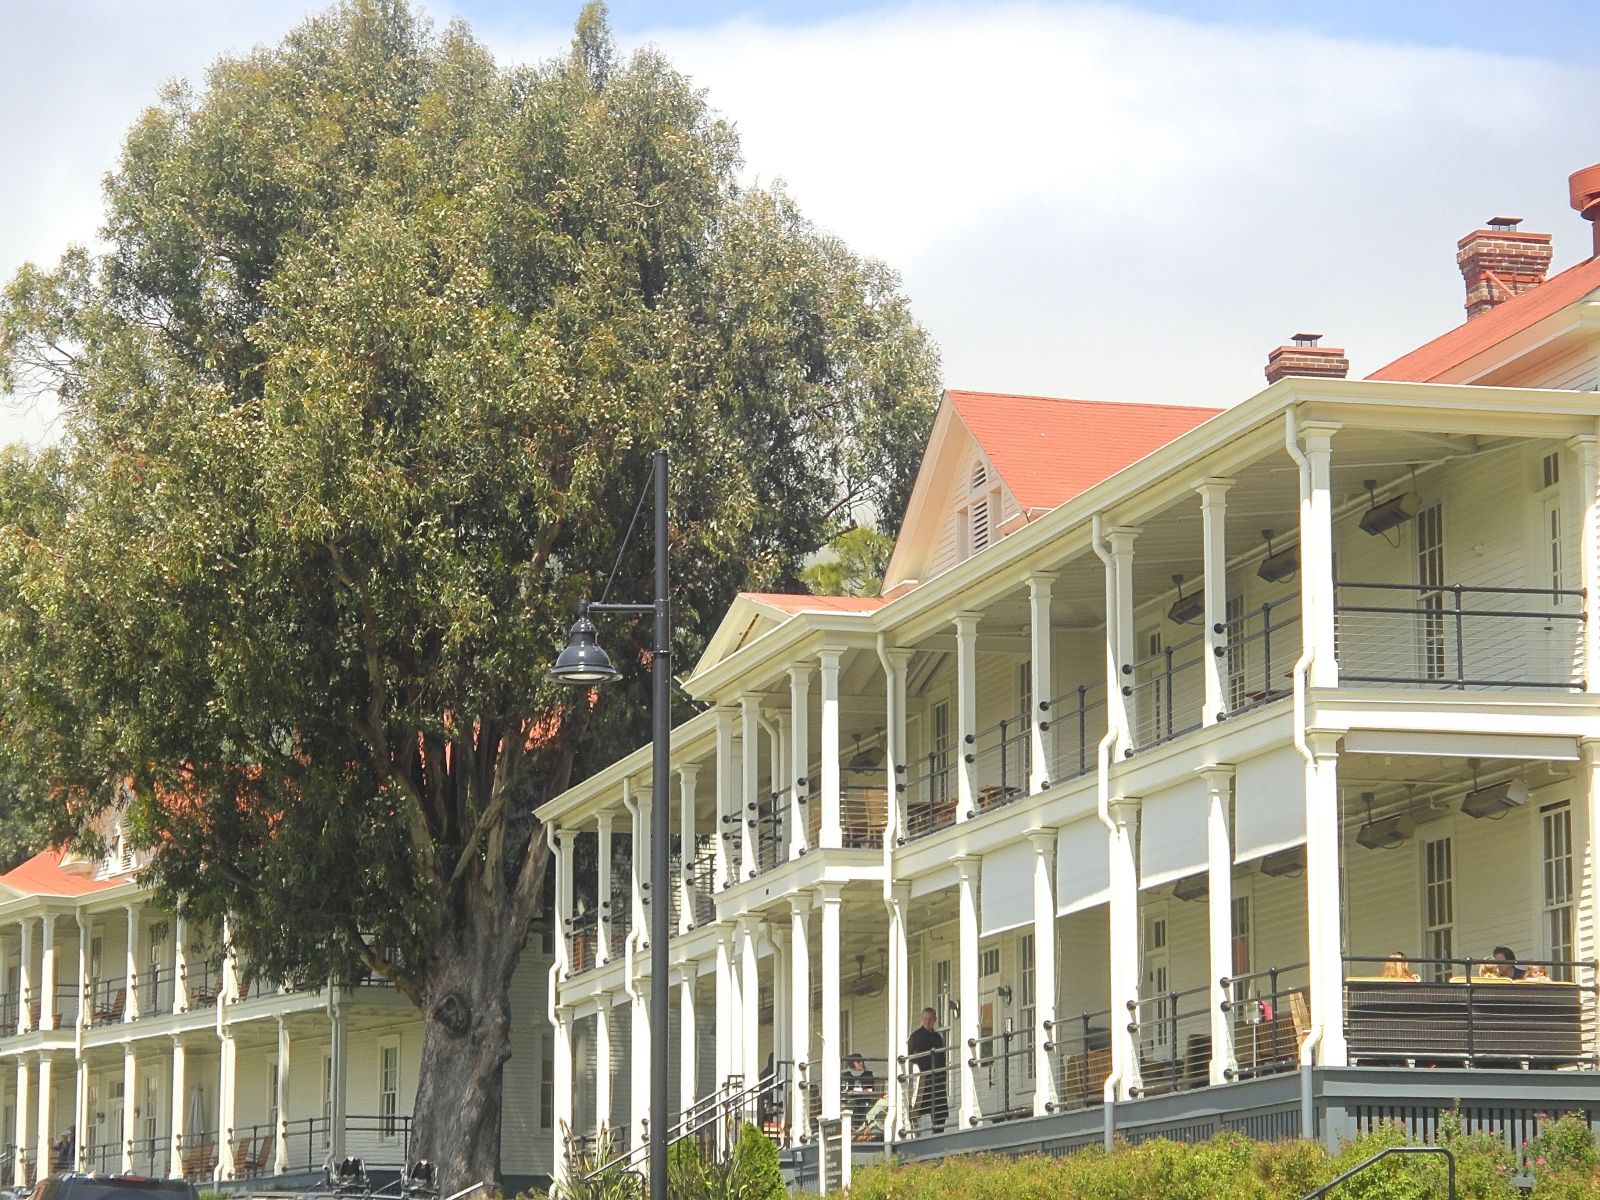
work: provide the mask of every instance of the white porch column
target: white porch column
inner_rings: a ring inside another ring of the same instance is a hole
[[[1340,905],[1337,735],[1311,732],[1306,738],[1315,761],[1306,774],[1306,875],[1309,946],[1308,988],[1312,1024],[1322,1029],[1318,1064],[1344,1066],[1347,1058],[1343,1019],[1342,913]]]
[[[169,1137],[169,1155],[168,1174],[170,1178],[181,1179],[184,1174],[182,1157],[183,1145],[184,1115],[187,1109],[186,1050],[184,1043],[175,1036],[172,1041]]]
[[[788,671],[790,686],[790,736],[791,752],[788,784],[791,788],[789,810],[790,832],[788,853],[792,859],[808,850],[806,824],[807,806],[810,801],[809,768],[810,758],[809,709],[810,670],[809,664],[793,664]]]
[[[610,947],[612,922],[615,915],[612,910],[613,882],[613,812],[606,810],[598,814],[596,819],[597,837],[596,866],[597,871],[596,902],[597,908],[596,941],[594,960],[597,965],[607,962],[611,957]]]
[[[780,1070],[779,1064],[792,1061],[789,1045],[789,1037],[792,1027],[788,1012],[790,996],[788,954],[788,926],[780,917],[777,921],[767,920],[765,927],[766,936],[771,949],[772,1007],[770,1020],[771,1038],[771,1053],[775,1072]]]
[[[596,1015],[594,1054],[595,1058],[595,1084],[594,1091],[595,1113],[595,1130],[597,1135],[609,1131],[612,1126],[612,1061],[610,1029],[611,1020],[612,996],[608,991],[599,994]]]
[[[80,1056],[77,1061],[74,1107],[73,1127],[78,1132],[74,1149],[75,1165],[81,1168],[87,1161],[86,1131],[89,1127],[91,1119],[89,1100],[89,1066],[87,1060]],[[125,1096],[125,1112],[128,1103]]]
[[[1112,558],[1111,589],[1114,602],[1107,616],[1108,630],[1115,655],[1115,669],[1108,685],[1108,697],[1114,692],[1125,715],[1112,751],[1115,762],[1130,755],[1136,744],[1135,734],[1140,716],[1132,691],[1133,682],[1132,665],[1137,657],[1134,632],[1133,546],[1139,530],[1132,527],[1118,527],[1108,532]]]
[[[963,822],[972,818],[977,810],[975,760],[977,721],[976,676],[976,636],[980,613],[963,612],[955,616],[957,672],[958,784],[957,821]]]
[[[332,1156],[338,1160],[346,1156],[349,1076],[348,1063],[348,1016],[336,992],[331,1022],[330,1045],[330,1067],[333,1089],[330,1139]]]
[[[287,1172],[289,1163],[289,1148],[287,1130],[289,1115],[289,1086],[292,1046],[291,1035],[286,1020],[280,1016],[277,1020],[277,1073],[275,1081],[275,1105],[278,1116],[278,1127],[274,1131],[275,1140],[274,1173],[281,1176]]]
[[[124,1047],[123,1070],[123,1088],[122,1127],[120,1133],[122,1146],[121,1161],[121,1171],[125,1174],[132,1174],[134,1170],[133,1137],[135,1129],[136,1107],[140,1101],[138,1082],[137,1061],[134,1045],[131,1041]]]
[[[1110,960],[1109,992],[1111,1012],[1109,1020],[1113,1072],[1120,1081],[1115,1094],[1107,1099],[1125,1100],[1140,1081],[1137,1036],[1129,1030],[1131,1006],[1138,1001],[1141,979],[1136,840],[1139,806],[1137,800],[1112,799],[1108,810],[1115,829],[1110,834],[1109,890],[1108,913]]]
[[[760,995],[759,954],[759,925],[757,919],[749,916],[740,918],[738,925],[738,944],[741,1006],[739,1016],[742,1057],[741,1071],[749,1087],[761,1078],[759,1009]]]
[[[822,1041],[820,1053],[821,1065],[819,1084],[821,1116],[825,1119],[838,1119],[841,1110],[842,1061],[846,1049],[841,1043],[840,1003],[841,985],[841,921],[842,887],[837,884],[823,884],[819,889],[821,904],[821,942],[820,963],[821,977]]]
[[[47,1031],[56,1029],[56,1007],[57,949],[54,936],[56,919],[55,914],[46,912],[42,917],[41,942],[39,1028]]]
[[[891,885],[886,903],[889,915],[886,994],[888,1005],[886,1043],[887,1070],[886,1093],[888,1104],[884,1125],[886,1141],[898,1140],[908,1123],[908,1109],[905,1079],[907,1072],[903,1059],[909,1034],[910,998],[908,992],[907,951],[907,919],[910,897],[910,883],[895,882]]]
[[[36,1178],[43,1179],[54,1166],[51,1155],[53,1108],[53,1062],[51,1053],[44,1052],[39,1055],[38,1080],[38,1105],[35,1148]],[[86,1130],[78,1130],[77,1136],[80,1142],[84,1139]]]
[[[689,1110],[697,1098],[697,1067],[699,1043],[696,1014],[696,987],[698,975],[698,964],[692,959],[681,966],[679,983],[680,1033],[680,1093],[679,1098],[680,1114]]]
[[[820,758],[821,808],[819,842],[822,847],[838,847],[842,845],[841,804],[842,782],[840,751],[841,718],[839,688],[839,673],[842,651],[835,648],[824,648],[819,653],[820,697],[821,701]]]
[[[679,908],[678,933],[687,933],[694,928],[694,902],[692,872],[696,854],[696,818],[698,765],[689,764],[679,768],[680,795],[680,829]]]
[[[1335,687],[1338,683],[1338,669],[1335,655],[1332,508],[1331,485],[1331,440],[1338,426],[1317,424],[1304,427],[1305,454],[1310,466],[1310,495],[1308,504],[1302,506],[1303,525],[1301,537],[1302,618],[1305,626],[1304,636],[1316,655],[1308,672],[1308,685],[1314,687]]]
[[[555,1007],[553,1056],[554,1128],[554,1176],[559,1181],[565,1178],[567,1137],[575,1131],[574,1097],[576,1089],[573,1061],[573,1012],[568,1006]]]
[[[1035,1088],[1033,1104],[1034,1115],[1043,1116],[1055,1110],[1058,1099],[1051,1054],[1046,1045],[1055,1039],[1056,961],[1056,905],[1053,882],[1056,860],[1056,834],[1054,830],[1031,830],[1028,835],[1033,851],[1033,922],[1035,1023],[1029,1032],[1033,1046]]]
[[[729,706],[718,706],[715,710],[716,756],[715,773],[716,817],[714,843],[714,890],[719,892],[728,886],[733,877],[728,846],[729,839],[732,835],[731,820],[737,807],[732,745],[734,712]]]
[[[187,983],[187,943],[188,933],[186,920],[181,916],[177,916],[174,921],[174,961],[173,1014],[182,1013],[188,1010],[189,997]]]
[[[979,961],[978,889],[981,863],[977,857],[965,856],[955,860],[959,874],[958,891],[958,1017],[951,1045],[947,1047],[947,1061],[959,1066],[960,1094],[957,1123],[961,1130],[977,1125],[981,1115],[977,1086],[978,1082],[975,1043],[980,1033],[978,977]]]
[[[629,1049],[630,1093],[630,1147],[636,1147],[647,1141],[650,1134],[650,1048],[653,1034],[649,1017],[648,996],[648,977],[641,975],[636,981],[635,992],[628,1005],[631,1023],[631,1033]],[[661,1036],[668,1036],[664,1028]]]
[[[758,872],[757,849],[758,842],[756,825],[760,792],[759,781],[760,697],[751,691],[740,695],[741,725],[741,795],[738,811],[741,869],[739,875],[741,879],[753,878]]]
[[[1030,608],[1030,645],[1032,685],[1030,711],[1024,714],[1030,725],[1030,767],[1028,788],[1030,795],[1048,787],[1054,758],[1054,739],[1050,731],[1051,719],[1047,705],[1055,696],[1052,650],[1051,611],[1051,588],[1056,575],[1049,572],[1034,572],[1028,577]]]
[[[886,834],[890,847],[899,843],[905,828],[904,797],[907,750],[906,721],[906,678],[912,651],[902,648],[888,648],[885,653],[889,663],[889,674],[886,680],[886,750],[887,824]]]
[[[31,1071],[27,1055],[17,1055],[16,1064],[16,1090],[14,1116],[15,1124],[13,1144],[15,1148],[12,1175],[12,1186],[20,1188],[26,1184],[25,1167],[30,1099]]]
[[[718,929],[714,964],[715,1000],[715,1077],[711,1082],[712,1091],[721,1088],[733,1072],[732,1039],[731,1035],[733,1003],[732,975],[732,955],[726,926]]]
[[[791,925],[790,948],[790,1044],[795,1066],[790,1079],[790,1146],[798,1145],[809,1136],[808,1099],[807,1084],[812,1047],[809,930],[810,896],[803,893],[790,899]]]
[[[219,1180],[236,1178],[238,1164],[234,1162],[233,1133],[236,1123],[237,1093],[237,1043],[225,1026],[220,1039],[219,1055],[218,1124],[218,1160],[215,1177]]]
[[[32,964],[32,919],[24,918],[18,921],[19,935],[19,986],[20,992],[17,1023],[17,1033],[25,1033],[31,1029],[31,1004],[36,995],[34,987],[34,978]]]
[[[1209,1064],[1209,1082],[1214,1085],[1231,1081],[1236,1069],[1233,1041],[1233,1015],[1221,1003],[1229,998],[1229,989],[1219,982],[1233,975],[1232,936],[1232,854],[1228,818],[1233,770],[1226,765],[1200,770],[1207,786],[1208,908],[1209,985],[1208,998],[1210,1021],[1211,1053]]]
[[[1213,725],[1224,717],[1228,709],[1226,654],[1228,632],[1226,628],[1227,566],[1225,533],[1226,493],[1233,483],[1231,479],[1211,478],[1204,481],[1198,489],[1202,505],[1203,551],[1204,558],[1203,581],[1205,610],[1204,697],[1202,724]]]
[[[571,950],[574,886],[574,852],[575,834],[569,830],[557,828],[550,833],[556,849],[555,862],[555,895],[557,936],[554,947],[557,981],[563,981],[570,976],[572,959]]]
[[[1597,489],[1600,485],[1597,468],[1597,437],[1591,434],[1570,439],[1568,443],[1576,462],[1577,487],[1579,507],[1579,568],[1581,585],[1585,590],[1584,611],[1585,619],[1581,627],[1585,690],[1592,693],[1600,690],[1600,570],[1600,547],[1596,544],[1600,535],[1600,514],[1597,510]]]
[[[140,1015],[138,980],[141,963],[141,939],[140,908],[135,904],[129,904],[127,910],[128,927],[127,932],[126,969],[125,973],[126,987],[123,1015],[124,1021],[130,1023],[139,1019]],[[125,1111],[131,1111],[134,1103],[131,1090],[125,1097]],[[128,1169],[131,1173],[131,1164]]]

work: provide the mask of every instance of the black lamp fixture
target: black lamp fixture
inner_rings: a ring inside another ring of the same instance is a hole
[[[1359,829],[1356,836],[1357,843],[1368,849],[1395,849],[1411,838],[1415,832],[1415,822],[1409,815],[1399,814],[1375,821],[1372,816],[1372,806],[1376,795],[1369,791],[1361,794],[1367,812],[1367,820]]]
[[[854,753],[846,765],[846,769],[854,771],[871,771],[880,766],[883,760],[883,752],[880,746],[874,746],[863,749],[861,745],[862,735],[856,732],[853,736],[855,746]]]
[[[1471,759],[1470,766],[1472,771],[1474,787],[1463,799],[1460,809],[1463,813],[1476,819],[1501,819],[1513,808],[1526,803],[1529,797],[1529,790],[1523,780],[1515,779],[1485,786],[1479,786],[1478,779],[1479,760]]]
[[[1260,579],[1270,583],[1282,582],[1292,578],[1297,574],[1300,566],[1298,544],[1290,546],[1281,551],[1275,551],[1272,542],[1274,531],[1270,529],[1264,529],[1260,532],[1267,545],[1267,554],[1258,567],[1257,574]]]
[[[1300,845],[1277,851],[1263,856],[1259,865],[1260,873],[1265,876],[1298,878],[1304,874],[1305,866],[1305,857],[1304,846]]]
[[[1169,608],[1167,615],[1169,620],[1177,624],[1189,624],[1203,616],[1205,608],[1204,593],[1198,590],[1185,598],[1182,592],[1182,585],[1185,577],[1180,573],[1170,576],[1178,590],[1178,597]]]
[[[1369,535],[1382,536],[1399,527],[1417,515],[1421,508],[1421,497],[1414,491],[1399,492],[1380,503],[1376,498],[1376,479],[1367,479],[1362,482],[1369,494],[1370,507],[1362,516],[1359,522],[1360,528]]]
[[[1206,897],[1209,891],[1209,881],[1207,875],[1203,873],[1199,873],[1181,879],[1175,883],[1172,889],[1172,894],[1175,899],[1187,902],[1197,901]]]
[[[660,898],[671,894],[666,848],[671,843],[669,818],[671,642],[668,537],[668,459],[666,449],[656,449],[651,457],[654,504],[654,599],[652,604],[605,604],[610,579],[599,603],[582,603],[577,621],[571,626],[568,644],[547,673],[555,681],[586,687],[618,680],[621,676],[597,641],[590,611],[654,615],[652,661],[652,801],[650,817],[650,844],[661,851],[650,855],[650,896]],[[670,904],[659,902],[649,904],[650,1013],[663,1015],[670,1010],[669,976]],[[673,1126],[669,1097],[669,1041],[664,1024],[652,1023],[649,1070],[649,1129],[665,1131]],[[649,1138],[647,1172],[649,1200],[667,1200],[667,1136]],[[642,494],[617,556],[620,563],[650,488]]]

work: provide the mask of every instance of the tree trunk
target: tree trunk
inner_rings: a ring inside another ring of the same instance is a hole
[[[423,1038],[412,1126],[411,1160],[426,1159],[438,1164],[440,1192],[446,1196],[480,1181],[494,1184],[499,1178],[503,1073],[511,1054],[509,998],[510,982],[522,945],[490,930],[476,936],[468,930],[446,931],[423,980]]]

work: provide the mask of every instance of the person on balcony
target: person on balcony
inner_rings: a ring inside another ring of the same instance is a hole
[[[1503,978],[1518,980],[1525,978],[1525,971],[1517,965],[1517,958],[1515,953],[1511,948],[1502,945],[1494,948],[1492,952],[1492,958],[1497,965],[1490,969],[1490,973],[1496,974]]]
[[[915,1097],[912,1109],[913,1117],[928,1116],[934,1134],[942,1133],[948,1114],[948,1093],[944,1036],[934,1027],[938,1015],[932,1007],[922,1009],[920,1026],[911,1033],[907,1043],[907,1063],[909,1072],[914,1073]]]
[[[844,1103],[858,1126],[862,1124],[875,1101],[877,1089],[874,1073],[865,1065],[863,1055],[853,1052],[847,1059],[841,1082],[841,1090]]]
[[[1389,954],[1382,970],[1382,978],[1413,982],[1419,982],[1419,977],[1412,969],[1408,959],[1403,953],[1397,950]]]

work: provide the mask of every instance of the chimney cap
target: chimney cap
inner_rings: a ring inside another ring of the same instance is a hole
[[[1293,335],[1291,341],[1298,346],[1317,346],[1323,335],[1319,332],[1301,332]]]
[[[1600,162],[1572,173],[1569,179],[1570,201],[1573,208],[1581,213],[1585,219],[1596,220],[1600,215],[1600,184]]]
[[[1495,230],[1508,231],[1515,231],[1524,218],[1512,216],[1494,216],[1488,219],[1488,227]]]

